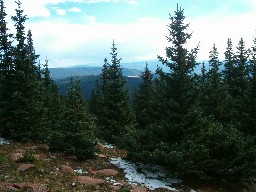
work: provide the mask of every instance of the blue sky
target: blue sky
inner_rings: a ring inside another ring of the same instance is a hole
[[[172,0],[21,0],[24,11],[29,18],[26,24],[27,30],[31,29],[32,31],[36,52],[41,55],[41,61],[48,57],[50,67],[63,67],[73,65],[85,64],[92,65],[102,65],[105,57],[110,58],[110,50],[113,39],[117,45],[119,55],[124,63],[136,61],[147,61],[156,59],[157,55],[165,56],[165,47],[169,46],[166,39],[168,34],[167,25],[169,22],[169,14],[173,15],[176,8],[177,3],[183,8],[186,18],[185,22],[190,24],[189,32],[193,32],[193,37],[188,43],[188,48],[194,48],[200,41],[200,50],[198,54],[198,60],[207,60],[211,49],[215,42],[220,54],[220,60],[224,57],[223,53],[226,46],[227,38],[231,38],[235,47],[242,36],[249,48],[251,46],[253,37],[256,35],[256,24],[254,21],[256,17],[256,0],[248,0]],[[16,7],[14,0],[6,0],[5,4],[9,16],[14,14],[14,10]]]

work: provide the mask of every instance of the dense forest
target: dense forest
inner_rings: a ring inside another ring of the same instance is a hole
[[[0,15],[0,126],[0,135],[13,140],[25,142],[29,141],[47,143],[50,151],[76,155],[79,160],[93,158],[97,150],[96,145],[98,141],[105,141],[126,149],[131,160],[162,165],[183,178],[194,177],[207,180],[246,181],[255,178],[256,162],[256,45],[256,38],[253,47],[247,48],[242,37],[238,44],[234,47],[230,38],[227,42],[224,62],[218,59],[219,52],[215,44],[209,54],[209,61],[210,69],[207,71],[203,62],[200,74],[194,72],[198,65],[196,57],[199,50],[198,44],[191,50],[185,48],[192,35],[188,32],[189,26],[185,21],[184,10],[179,7],[170,18],[170,22],[167,27],[169,47],[166,47],[166,56],[157,56],[159,62],[168,67],[170,71],[166,72],[159,68],[154,72],[149,70],[145,63],[145,69],[141,75],[142,82],[138,90],[134,94],[129,95],[127,83],[122,73],[121,60],[118,56],[117,47],[114,40],[111,49],[110,60],[104,59],[101,75],[97,81],[90,102],[84,99],[79,79],[71,78],[66,96],[61,95],[56,84],[51,78],[48,67],[48,60],[41,64],[34,48],[31,30],[26,31],[24,25],[27,19],[18,2],[15,16],[11,17],[16,30],[15,34],[10,33],[6,20],[7,15],[5,11],[4,1],[1,0]]]

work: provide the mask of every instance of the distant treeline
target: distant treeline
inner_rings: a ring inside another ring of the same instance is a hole
[[[95,88],[97,80],[99,81],[101,78],[101,76],[100,75],[94,76],[96,75],[89,75],[85,76],[81,76],[77,77],[79,79],[81,86],[83,95],[86,100],[90,100],[92,96],[93,91]],[[142,79],[139,77],[130,77],[124,76],[124,78],[127,82],[127,85],[126,85],[129,92],[129,95],[132,96],[136,90],[138,90],[141,83],[142,83]],[[59,90],[62,95],[66,95],[68,91],[69,83],[70,85],[70,79],[72,78],[64,78],[66,79],[56,80],[57,87],[58,85]]]

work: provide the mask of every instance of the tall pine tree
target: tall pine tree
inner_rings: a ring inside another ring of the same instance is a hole
[[[12,48],[12,62],[9,62],[10,65],[8,70],[8,74],[6,74],[5,85],[9,85],[4,87],[3,91],[6,95],[3,96],[2,106],[3,112],[1,115],[3,134],[8,137],[19,140],[33,139],[37,139],[38,129],[40,125],[41,110],[42,104],[39,98],[40,90],[39,92],[40,79],[38,75],[38,69],[35,65],[37,57],[34,51],[32,37],[31,32],[28,33],[28,38],[26,38],[25,32],[25,28],[24,24],[27,18],[24,14],[23,16],[23,11],[21,8],[21,4],[19,1],[15,3],[17,3],[18,7],[16,10],[16,15],[12,17],[16,29],[16,33],[14,37],[17,45],[9,47]]]
[[[154,116],[153,118],[154,110],[154,92],[155,92],[154,88],[153,75],[149,69],[148,68],[148,64],[146,64],[145,70],[142,72],[141,77],[143,81],[139,88],[138,92],[135,94],[134,101],[134,107],[136,119],[138,126],[139,129],[144,129],[154,121]]]
[[[187,112],[194,101],[196,97],[194,95],[193,84],[194,78],[192,74],[193,70],[197,64],[196,63],[196,57],[198,49],[198,46],[190,51],[186,47],[187,41],[191,38],[192,34],[187,32],[189,25],[184,23],[185,16],[184,15],[184,10],[178,7],[177,4],[177,9],[174,16],[170,16],[171,23],[167,26],[170,33],[167,39],[171,46],[166,48],[166,60],[162,57],[158,56],[159,61],[164,65],[165,65],[169,68],[169,72],[163,72],[162,70],[158,70],[158,74],[161,82],[159,83],[164,86],[161,88],[163,99],[162,104],[163,120],[162,118],[163,125],[162,127],[168,130],[163,130],[164,134],[169,135],[168,142],[178,143],[182,137],[185,128],[183,126],[183,117]]]
[[[131,112],[129,106],[129,97],[126,82],[123,78],[122,71],[120,64],[121,59],[117,58],[117,49],[115,43],[113,42],[111,50],[112,50],[111,55],[112,57],[110,65],[105,58],[102,72],[101,93],[100,102],[100,108],[99,113],[97,117],[99,123],[101,136],[109,142],[113,142],[118,143],[118,138],[124,133],[126,128],[131,122]]]
[[[12,123],[11,122],[12,118],[11,116],[11,112],[9,104],[11,103],[13,90],[12,80],[14,76],[14,72],[13,53],[12,39],[13,35],[9,33],[9,29],[7,28],[6,17],[7,15],[5,11],[4,1],[2,0],[0,2],[0,36],[0,129],[2,134],[4,135],[8,135],[9,129]]]

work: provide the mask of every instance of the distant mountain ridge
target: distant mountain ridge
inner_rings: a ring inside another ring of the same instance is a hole
[[[64,79],[70,77],[75,77],[80,76],[94,75],[96,76],[101,74],[102,67],[84,66],[80,67],[76,66],[75,67],[63,68],[49,68],[50,72],[50,76],[55,80],[60,79]],[[141,73],[141,71],[136,69],[131,69],[123,68],[123,76],[139,76]]]
[[[55,80],[68,78],[72,76],[74,77],[81,76],[94,75],[96,76],[101,74],[102,70],[102,66],[79,65],[78,65],[68,67],[64,68],[49,68],[51,77]],[[157,60],[152,60],[148,61],[142,61],[127,63],[121,63],[121,67],[123,68],[123,76],[140,76],[142,72],[145,68],[146,64],[148,64],[148,68],[153,74],[159,66],[160,67],[164,70],[162,71],[168,72],[169,68],[161,63]],[[198,65],[195,69],[195,73],[200,73],[202,65]],[[206,60],[205,65],[206,69],[209,69],[209,65],[207,61]],[[202,61],[198,61],[198,63],[202,63]]]
[[[80,80],[83,96],[88,100],[90,100],[92,93],[92,92],[95,88],[97,79],[98,80],[100,80],[100,75],[88,75],[84,76],[81,76],[77,78]],[[128,89],[130,95],[131,95],[135,92],[134,91],[139,89],[139,87],[143,80],[139,77],[135,77],[125,76],[124,79],[127,82],[126,85]],[[70,82],[70,77],[67,78],[63,79],[57,79],[56,82],[61,94],[66,96]]]

